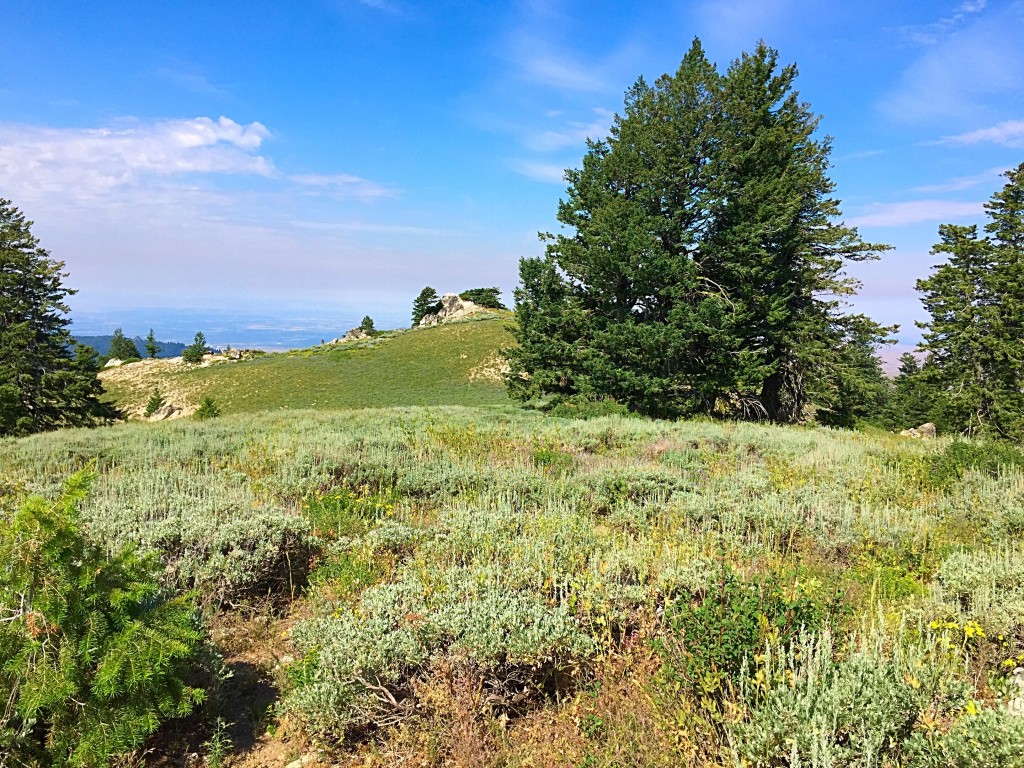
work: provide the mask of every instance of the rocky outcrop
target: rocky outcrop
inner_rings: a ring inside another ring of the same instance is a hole
[[[178,418],[184,416],[184,411],[181,407],[168,403],[166,403],[148,417],[148,421],[160,421]]]
[[[930,422],[927,422],[915,428],[905,429],[900,432],[901,436],[919,439],[923,438],[930,439],[936,437],[936,425]]]
[[[104,367],[107,368],[119,367],[119,366],[123,365],[123,360],[116,358],[112,358],[107,361]]]
[[[424,316],[419,323],[419,327],[425,327],[460,319],[487,309],[478,305],[471,301],[464,300],[454,293],[447,293],[442,297],[438,311]]]

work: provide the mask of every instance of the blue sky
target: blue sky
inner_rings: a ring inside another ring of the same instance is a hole
[[[407,324],[411,299],[427,283],[443,292],[496,284],[510,294],[517,280],[517,259],[542,252],[535,233],[554,230],[562,169],[580,163],[586,137],[603,137],[631,82],[674,70],[695,35],[721,67],[762,38],[801,69],[797,86],[834,140],[832,174],[847,222],[857,225],[866,239],[896,246],[880,262],[856,267],[864,288],[855,306],[883,322],[901,324],[901,345],[913,345],[922,313],[913,285],[937,260],[928,254],[940,222],[982,223],[982,203],[1003,184],[998,174],[1024,160],[1024,2],[1009,0],[897,3],[794,0],[698,0],[638,4],[617,2],[417,3],[400,0],[311,0],[302,3],[94,2],[0,2],[0,191],[36,222],[34,232],[71,273],[73,319],[81,333],[156,329],[159,337],[187,339],[200,327],[214,343],[285,345],[338,335],[368,313],[383,327]]]

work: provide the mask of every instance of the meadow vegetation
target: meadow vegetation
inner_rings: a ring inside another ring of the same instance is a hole
[[[335,761],[382,765],[412,758],[425,765],[755,765],[872,766],[1018,765],[1024,750],[1024,720],[1009,715],[1013,669],[1024,660],[1024,455],[1017,448],[957,440],[912,441],[885,434],[705,421],[661,422],[611,415],[581,421],[503,407],[275,412],[163,424],[129,424],[0,442],[2,514],[13,516],[27,493],[60,499],[64,477],[94,466],[93,490],[78,504],[82,530],[112,556],[131,545],[162,562],[162,587],[193,594],[214,623],[255,611],[288,618],[278,703],[257,721],[256,748],[300,731]],[[212,710],[205,717],[208,740],[225,727]]]

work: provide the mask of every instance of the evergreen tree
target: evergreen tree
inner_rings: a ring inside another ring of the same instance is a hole
[[[157,356],[160,351],[160,347],[155,337],[153,329],[151,328],[145,340],[145,350],[148,357],[152,359],[157,357]]]
[[[0,199],[0,435],[31,433],[66,426],[86,426],[114,416],[114,412],[99,401],[103,391],[97,376],[95,356],[72,354],[73,342],[68,331],[66,297],[75,292],[63,286],[64,262],[54,261],[31,233],[31,224],[10,201]]]
[[[133,340],[126,337],[121,328],[117,328],[114,332],[108,353],[108,358],[124,360],[140,358],[141,356],[137,347]]]
[[[148,418],[165,405],[165,401],[162,395],[157,388],[154,388],[148,401],[143,414]]]
[[[941,416],[942,408],[937,399],[942,395],[927,381],[922,367],[915,355],[908,352],[899,357],[900,366],[897,374],[893,381],[887,427],[899,429],[914,427],[930,421],[937,423],[941,428],[948,425],[938,423],[943,421]]]
[[[182,354],[182,358],[185,363],[196,364],[202,362],[203,358],[207,351],[208,347],[203,332],[199,331],[195,335],[193,343],[184,349]]]
[[[220,411],[214,400],[209,396],[204,396],[199,406],[192,417],[197,420],[205,420],[218,417],[220,415]]]
[[[375,334],[376,332],[373,319],[367,315],[361,321],[359,328],[367,334],[371,336]]]
[[[929,356],[921,374],[941,393],[942,415],[952,429],[968,433],[986,433],[1016,440],[1024,437],[1024,253],[1024,164],[1006,174],[1008,182],[986,205],[990,219],[981,238],[976,226],[941,225],[938,242],[931,253],[948,255],[948,261],[936,267],[932,275],[916,284],[931,320],[920,324],[924,331],[921,347]]]
[[[417,326],[422,318],[428,314],[436,313],[440,306],[440,300],[435,288],[428,286],[421,291],[413,301],[412,312],[412,327]]]
[[[851,370],[849,361],[879,341],[886,331],[863,317],[855,321],[840,315],[838,300],[822,297],[851,294],[856,286],[841,273],[846,261],[871,257],[884,247],[862,243],[855,231],[832,222],[840,214],[827,173],[829,141],[813,139],[818,120],[793,90],[795,67],[778,68],[776,52],[762,45],[720,75],[696,40],[675,74],[649,85],[641,78],[627,93],[623,115],[616,117],[607,140],[590,141],[581,169],[567,170],[567,198],[559,203],[558,218],[570,233],[541,236],[548,243],[544,258],[521,260],[516,305],[518,348],[510,349],[509,391],[521,398],[550,392],[614,398],[634,410],[657,416],[713,413],[767,417],[779,421],[800,420],[811,397],[832,392]]]
[[[477,288],[466,290],[459,294],[461,299],[472,302],[482,307],[497,309],[507,309],[500,299],[501,290],[497,287],[491,287],[487,288]]]
[[[82,471],[69,479],[63,496],[54,502],[31,496],[0,530],[0,606],[4,607],[0,630],[0,683],[4,704],[0,709],[0,765],[9,757],[13,765],[92,766],[109,765],[112,758],[135,749],[166,719],[187,715],[204,697],[204,692],[186,684],[192,667],[198,663],[203,640],[191,598],[168,596],[160,587],[162,568],[155,558],[139,556],[129,548],[109,554],[106,542],[96,543],[83,537],[77,511],[93,477]]]

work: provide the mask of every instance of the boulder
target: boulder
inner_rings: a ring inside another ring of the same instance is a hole
[[[1024,717],[1024,667],[1016,667],[1008,681],[1008,692],[1010,697],[1008,705],[1008,710],[1010,714],[1018,717]]]
[[[351,341],[364,339],[369,337],[369,335],[362,327],[357,327],[348,331],[340,341]]]
[[[425,315],[420,321],[419,326],[424,327],[460,319],[486,309],[471,301],[464,300],[454,293],[446,293],[441,299],[441,305],[436,313]]]
[[[183,410],[179,407],[172,404],[166,403],[158,409],[149,417],[148,421],[159,421],[177,418],[183,416]]]
[[[106,368],[117,367],[123,365],[123,360],[116,358],[112,358],[103,366]]]
[[[936,427],[932,422],[927,422],[915,428],[905,429],[900,432],[901,436],[917,439],[930,439],[936,437]]]

